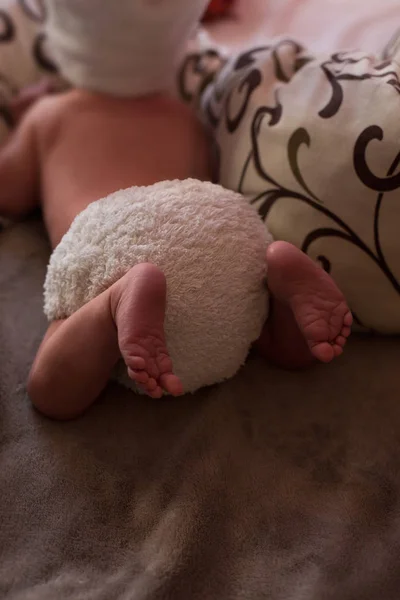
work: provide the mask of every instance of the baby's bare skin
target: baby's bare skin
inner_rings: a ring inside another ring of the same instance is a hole
[[[76,216],[91,203],[117,190],[137,185],[144,186],[163,180],[194,178],[202,180],[210,179],[209,143],[202,127],[187,107],[166,95],[158,94],[143,98],[121,99],[80,90],[75,90],[59,95],[42,98],[31,107],[0,153],[0,214],[14,220],[23,217],[41,201],[47,231],[53,248],[58,244]],[[70,418],[78,415],[93,402],[106,384],[113,367],[122,354],[126,360],[130,375],[150,396],[160,397],[164,390],[174,395],[182,394],[182,385],[172,372],[172,365],[167,352],[163,329],[166,283],[163,274],[153,265],[137,265],[123,278],[108,290],[83,307],[68,319],[51,323],[39,350],[30,373],[28,388],[33,403],[45,414],[57,418]],[[131,348],[137,348],[139,355],[131,356]],[[127,313],[126,306],[135,313]]]
[[[204,180],[209,179],[208,145],[203,129],[187,108],[169,97],[160,95],[139,99],[118,99],[78,90],[74,90],[61,95],[44,98],[32,110],[27,118],[36,135],[40,154],[42,178],[41,193],[44,216],[51,243],[54,248],[69,228],[74,218],[91,203],[117,190],[127,188],[133,185],[146,186],[162,180],[193,178]]]
[[[0,215],[15,218],[23,217],[41,201],[46,225],[52,246],[56,246],[69,228],[74,218],[91,203],[117,190],[135,185],[146,186],[161,180],[195,178],[205,181],[211,177],[208,141],[202,128],[186,107],[162,94],[144,98],[118,99],[75,89],[64,94],[41,99],[28,113],[0,153]],[[182,384],[174,374],[166,343],[163,326],[166,304],[166,282],[163,274],[154,264],[135,265],[123,278],[67,319],[52,323],[40,347],[30,373],[28,391],[35,406],[47,416],[62,419],[75,418],[94,402],[105,386],[116,362],[122,355],[130,377],[151,397],[160,398],[164,391],[176,396],[182,393]],[[296,248],[282,241],[269,246],[267,257],[270,293],[274,298],[271,313],[260,340],[260,346],[265,355],[282,366],[296,367],[309,363],[314,357],[326,363],[341,353],[350,332],[351,314],[343,297],[331,278]]]

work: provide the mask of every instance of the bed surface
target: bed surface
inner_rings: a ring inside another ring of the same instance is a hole
[[[400,396],[400,345],[398,339],[353,339],[345,356],[330,367],[321,366],[311,371],[288,374],[267,366],[254,355],[236,379],[191,397],[161,402],[135,397],[118,386],[110,386],[94,408],[78,421],[63,425],[43,419],[30,408],[24,389],[28,368],[45,326],[41,310],[41,287],[48,251],[40,224],[33,221],[2,233],[0,240],[0,511],[0,597],[12,600],[116,599],[249,599],[398,600],[400,587]]]
[[[213,25],[210,29],[215,38],[229,46],[240,47],[247,45],[250,38],[263,40],[283,35],[297,38],[308,45],[312,51],[331,52],[355,48],[378,53],[400,27],[400,9],[398,0],[239,0],[233,17],[230,21]]]

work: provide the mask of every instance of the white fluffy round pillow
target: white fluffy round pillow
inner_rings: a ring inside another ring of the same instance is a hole
[[[134,187],[119,191],[92,204],[75,219],[70,229],[55,250],[49,264],[45,286],[45,312],[50,321],[67,317],[123,276],[134,264],[151,261],[163,270],[167,281],[167,307],[165,325],[168,347],[176,373],[181,379],[186,392],[192,392],[201,387],[219,382],[234,375],[244,362],[250,347],[260,334],[267,313],[266,266],[265,254],[270,238],[259,216],[241,195],[210,183],[188,180],[163,182],[147,187]],[[122,365],[118,366],[117,379],[136,390]]]

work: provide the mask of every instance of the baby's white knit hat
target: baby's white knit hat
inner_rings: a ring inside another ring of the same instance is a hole
[[[119,96],[134,96],[167,89],[172,85],[176,70],[185,53],[187,41],[195,29],[209,0],[46,0],[48,18],[46,27],[51,54],[64,77],[74,86]]]

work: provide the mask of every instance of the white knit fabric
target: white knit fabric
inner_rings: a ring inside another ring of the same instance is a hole
[[[207,4],[207,0],[45,0],[48,16],[46,27],[51,53],[62,74],[72,85],[100,92],[121,96],[141,95],[170,88],[177,68],[185,53],[187,41],[195,28]]]
[[[67,317],[116,281],[137,263],[151,262],[162,268],[167,280],[167,308],[165,326],[168,346],[176,373],[182,380],[185,391],[190,392],[233,376],[244,362],[252,342],[257,339],[267,315],[266,266],[265,254],[270,238],[257,213],[241,195],[210,183],[188,180],[157,183],[149,187],[134,187],[117,192],[92,204],[77,217],[51,257],[45,284],[45,313],[50,320]],[[119,378],[126,386],[131,383],[122,367]]]

